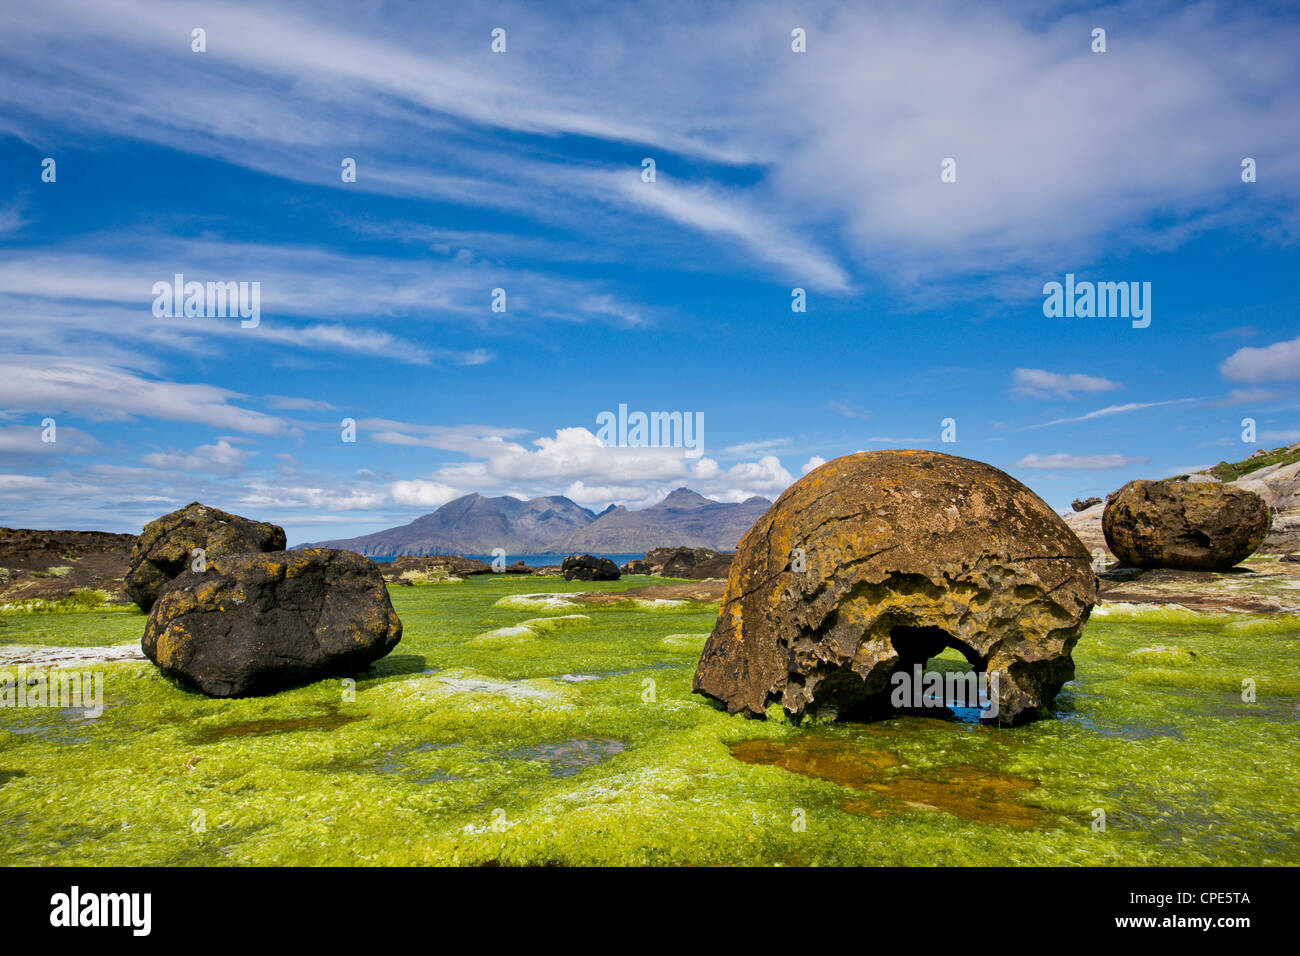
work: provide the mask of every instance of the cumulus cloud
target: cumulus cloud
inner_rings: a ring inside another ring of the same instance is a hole
[[[826,463],[826,459],[819,456],[813,456],[801,467],[801,473],[805,475],[816,468]]]
[[[551,436],[542,436],[525,445],[509,439],[519,435],[519,429],[494,430],[486,426],[421,426],[387,420],[367,420],[359,426],[374,428],[373,440],[385,443],[460,452],[471,460],[442,465],[415,482],[400,483],[405,504],[444,501],[472,490],[485,494],[518,494],[530,497],[557,493],[558,488],[566,488],[565,495],[584,505],[622,504],[641,508],[657,501],[673,488],[685,485],[715,500],[738,501],[755,496],[771,497],[792,483],[793,478],[774,454],[723,468],[713,457],[688,458],[689,449],[673,447],[607,446],[586,427],[560,428]]]
[[[1300,380],[1300,337],[1275,343],[1266,347],[1243,347],[1224,360],[1219,367],[1220,374],[1228,380],[1249,383],[1290,380]]]
[[[152,453],[144,456],[141,461],[149,467],[167,470],[179,470],[193,472],[204,472],[228,476],[240,473],[252,453],[236,448],[223,438],[214,444],[200,445],[190,452],[169,451]]]
[[[434,509],[460,496],[462,492],[445,484],[424,480],[398,480],[390,485],[391,499],[397,504],[407,506],[416,506]]]

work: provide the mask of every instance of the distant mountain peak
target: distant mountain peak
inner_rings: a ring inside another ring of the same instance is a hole
[[[703,504],[713,504],[717,503],[686,487],[679,487],[667,495],[659,504],[674,507],[691,507]]]
[[[405,525],[359,537],[320,543],[316,546],[339,547],[370,555],[413,554],[487,554],[500,547],[509,555],[555,553],[643,553],[655,547],[705,547],[717,550],[733,550],[740,537],[771,503],[759,497],[740,504],[713,501],[687,488],[677,488],[656,505],[636,511],[612,504],[597,515],[561,494],[522,500],[512,496],[486,497],[477,493],[466,494]]]

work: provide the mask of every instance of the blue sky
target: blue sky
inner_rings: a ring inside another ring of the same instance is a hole
[[[643,508],[681,484],[724,500],[776,495],[816,462],[859,450],[920,446],[991,462],[1063,510],[1072,499],[1300,440],[1299,206],[1300,16],[1234,4],[1089,7],[799,4],[508,5],[51,3],[0,12],[0,524],[128,531],[193,499],[285,526],[292,543],[365,532],[405,522],[461,494],[566,494],[595,511],[612,502]],[[1137,330],[1126,318],[1045,318],[1042,287],[1070,272],[1082,280],[1151,282],[1151,326]],[[154,317],[152,286],[180,272],[189,280],[260,282],[261,324],[243,329],[236,317]],[[618,409],[703,413],[705,450],[602,447],[596,417]],[[806,289],[807,313],[790,311],[793,288]],[[1107,29],[1107,52],[1091,52],[1093,28]],[[1242,419],[1256,421],[1258,445],[1242,442]],[[1242,158],[1256,160],[1257,182],[1242,183]],[[807,53],[791,51],[793,28],[807,31]],[[957,182],[941,182],[940,163],[956,159]],[[341,441],[342,419],[357,421],[357,442]],[[492,29],[506,30],[506,52],[491,52]],[[356,159],[356,183],[341,180],[343,158]],[[943,419],[956,420],[956,443],[941,442]],[[506,290],[506,313],[490,310],[494,288]],[[206,53],[191,50],[193,29],[206,30]],[[57,441],[42,442],[43,419],[55,419]],[[41,181],[44,158],[56,160],[55,182]]]

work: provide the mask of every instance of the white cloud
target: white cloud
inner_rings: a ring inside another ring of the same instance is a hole
[[[1212,403],[1215,407],[1236,406],[1234,405],[1269,403],[1285,397],[1287,393],[1283,391],[1261,388],[1250,387],[1230,389],[1225,397]]]
[[[1148,463],[1148,459],[1135,457],[1126,457],[1118,454],[1100,455],[1081,455],[1060,454],[1044,455],[1030,454],[1015,462],[1013,467],[1041,470],[1059,469],[1064,470],[1106,470],[1120,468],[1131,465]]]
[[[67,426],[56,427],[54,434],[55,442],[47,442],[43,440],[44,429],[41,425],[34,423],[30,425],[17,425],[0,428],[0,453],[24,455],[87,454],[99,449],[99,442],[92,436],[78,429]]]
[[[462,495],[464,493],[445,484],[424,480],[399,480],[391,484],[390,493],[392,500],[399,505],[425,507],[432,510]]]
[[[871,413],[869,410],[850,402],[838,400],[831,400],[829,403],[830,407],[844,416],[851,419],[865,419],[870,417]]]
[[[1118,383],[1102,378],[1079,373],[1064,374],[1035,369],[1016,368],[1013,375],[1013,394],[1017,394],[1038,397],[1056,396],[1070,398],[1077,392],[1091,393],[1116,390],[1123,387]]]
[[[1196,399],[1187,398],[1183,399],[1143,403],[1129,403],[1121,405],[1114,405],[1095,410],[1080,416],[1058,419],[1026,427],[1032,429],[1070,423],[1075,423],[1118,414],[1122,414],[1145,409],[1192,402]]]
[[[774,451],[788,446],[792,443],[788,437],[775,439],[756,441],[738,444],[725,448],[720,452],[721,456],[729,458],[744,457],[766,451]]]
[[[335,411],[336,406],[328,402],[305,398],[274,395],[268,395],[264,397],[268,406],[276,409],[293,411],[316,412]]]
[[[718,235],[737,241],[752,255],[781,269],[784,275],[795,284],[842,293],[851,290],[848,276],[840,266],[787,226],[755,208],[752,200],[728,194],[716,186],[677,184],[661,172],[654,183],[643,182],[639,169],[596,178],[623,199],[650,209],[676,222],[709,234]]]
[[[159,142],[312,185],[338,179],[337,158],[318,149],[321,142],[349,142],[361,117],[372,140],[393,144],[389,159],[363,158],[356,189],[516,210],[551,225],[596,226],[645,248],[644,235],[620,222],[630,206],[729,244],[807,285],[839,290],[855,284],[839,261],[847,257],[904,286],[920,276],[1083,260],[1109,240],[1128,246],[1183,240],[1205,225],[1250,221],[1222,165],[1222,143],[1245,143],[1285,195],[1273,213],[1291,215],[1300,165],[1290,139],[1298,26],[1280,15],[1215,7],[1125,7],[1123,49],[1100,58],[1087,50],[1091,16],[971,6],[944,14],[900,2],[863,8],[817,2],[806,10],[812,53],[773,55],[789,34],[788,14],[775,3],[717,7],[696,15],[615,5],[578,19],[511,2],[499,9],[512,26],[510,51],[484,72],[481,12],[450,7],[432,21],[413,8],[312,9],[310,16],[265,6],[223,5],[203,13],[214,46],[227,71],[196,71],[186,43],[194,14],[188,7],[134,0],[112,5],[46,0],[39,17],[20,7],[5,9],[0,52],[11,64],[2,90],[6,130],[32,141],[50,125]],[[597,137],[630,149],[624,170],[556,161],[493,131],[550,136],[562,153],[562,136]],[[678,156],[697,169],[704,162],[747,166],[744,187],[684,182],[673,167]],[[639,158],[659,156],[660,181],[640,183]],[[937,164],[948,155],[958,160],[958,182],[940,184]],[[566,47],[592,55],[556,57]]]
[[[1288,380],[1300,380],[1300,337],[1286,341],[1278,342],[1264,348],[1244,347],[1235,352],[1220,364],[1219,369],[1222,376],[1232,381],[1255,383]]]
[[[826,463],[826,459],[819,456],[813,456],[801,467],[801,473],[805,475],[816,468]]]
[[[199,423],[242,433],[272,435],[286,431],[286,423],[275,417],[229,404],[241,395],[217,386],[148,380],[125,370],[83,359],[10,355],[0,357],[0,405],[49,414],[68,411],[96,420],[124,419],[141,416],[167,420]]]
[[[150,467],[166,470],[179,470],[191,472],[204,472],[218,475],[231,476],[239,473],[252,453],[234,447],[227,440],[223,439],[213,444],[200,445],[191,452],[172,451],[151,453],[141,459],[144,464]]]
[[[685,485],[715,500],[737,501],[757,495],[768,497],[785,489],[794,479],[773,454],[754,461],[742,461],[725,470],[711,457],[689,458],[685,448],[607,446],[584,427],[561,428],[554,435],[535,438],[529,447],[508,439],[521,434],[519,429],[498,429],[477,425],[451,426],[421,426],[385,420],[360,421],[361,433],[378,442],[459,452],[471,460],[442,465],[420,480],[432,487],[426,500],[432,502],[441,496],[448,500],[470,489],[486,495],[518,494],[530,497],[555,493],[557,487],[567,487],[566,495],[584,505],[602,505],[611,501],[633,507],[646,507],[674,488]],[[416,491],[403,484],[404,504],[419,504]]]

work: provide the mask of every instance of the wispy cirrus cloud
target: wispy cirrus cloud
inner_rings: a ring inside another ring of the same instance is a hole
[[[1285,124],[1297,79],[1297,24],[1264,11],[1125,7],[1123,51],[1096,57],[1087,47],[1092,17],[1067,13],[1049,21],[1018,8],[953,10],[940,19],[902,2],[865,9],[816,4],[806,12],[810,53],[789,54],[789,14],[775,2],[693,10],[691,16],[656,16],[632,6],[577,19],[508,2],[496,11],[514,38],[508,55],[492,56],[481,15],[471,8],[442,10],[436,23],[409,10],[377,5],[314,6],[310,15],[283,3],[205,8],[138,0],[113,5],[47,0],[39,17],[18,9],[7,12],[0,48],[10,82],[0,96],[20,130],[53,124],[161,143],[301,182],[338,184],[338,157],[321,154],[319,143],[355,143],[358,125],[390,147],[383,156],[361,156],[356,189],[509,209],[541,221],[643,240],[618,223],[629,210],[641,210],[781,270],[786,278],[840,293],[858,284],[845,259],[898,285],[999,265],[998,272],[1090,256],[1106,242],[1133,247],[1190,238],[1201,228],[1259,221],[1232,204],[1236,177],[1224,173],[1221,143],[1246,143],[1283,193],[1268,215],[1295,227],[1299,163]],[[622,162],[566,155],[566,139],[628,147]],[[719,177],[688,180],[672,169],[672,156],[719,169]],[[198,18],[207,24],[209,52],[198,58],[185,41]],[[657,184],[639,182],[640,159],[649,151],[661,159]],[[939,183],[939,161],[949,156],[959,163],[957,183]],[[555,49],[586,50],[580,58],[555,57]],[[733,169],[744,169],[743,182],[724,181]]]
[[[1038,369],[1016,368],[1013,374],[1013,394],[1037,397],[1048,397],[1052,396],[1070,398],[1077,393],[1093,393],[1117,390],[1124,387],[1118,383],[1104,378],[1080,373],[1055,373]]]
[[[1077,416],[1057,419],[1042,423],[1026,426],[1027,429],[1034,429],[1093,420],[1099,418],[1130,413],[1146,409],[1187,403],[1197,401],[1193,398],[1178,399],[1153,402],[1139,402],[1108,406]]]
[[[221,387],[196,383],[181,383],[150,379],[91,359],[0,355],[0,406],[43,413],[74,412],[92,420],[119,420],[136,417],[148,417],[170,421],[191,422],[247,434],[274,435],[286,432],[289,426],[283,419],[233,404],[242,395]]]
[[[1046,455],[1040,455],[1032,453],[1015,462],[1013,467],[1041,470],[1109,470],[1126,467],[1131,465],[1148,463],[1149,459],[1138,457],[1127,457],[1119,454],[1075,455],[1062,453]]]

